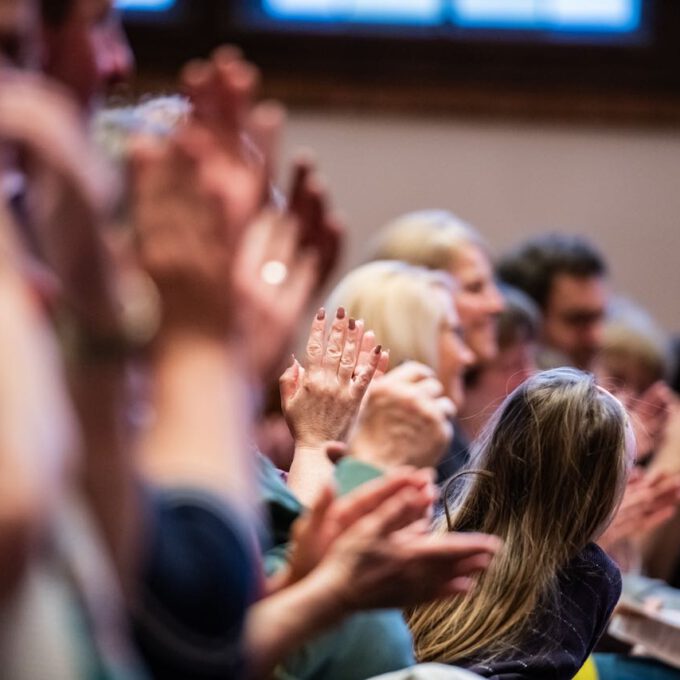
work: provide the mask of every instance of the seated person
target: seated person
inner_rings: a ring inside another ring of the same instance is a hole
[[[375,259],[398,260],[430,269],[443,271],[453,276],[458,283],[453,293],[464,341],[474,356],[472,362],[476,367],[490,361],[496,356],[498,349],[496,339],[496,317],[502,309],[502,298],[495,283],[489,249],[479,233],[471,226],[449,212],[438,210],[424,210],[403,215],[386,226],[379,235],[378,246],[374,255]],[[469,441],[460,427],[455,427],[451,448],[438,467],[439,481],[443,481],[459,470],[466,463]]]
[[[538,358],[539,367],[544,369],[566,365],[574,366],[583,370],[592,370],[592,362],[602,345],[602,334],[609,294],[606,263],[603,257],[589,241],[580,237],[562,234],[545,234],[527,240],[501,258],[496,269],[500,280],[525,292],[539,307],[543,316],[540,352]]]
[[[466,596],[412,609],[407,615],[419,661],[440,661],[464,666],[487,678],[542,678],[571,679],[583,664],[604,630],[622,589],[618,568],[594,542],[609,524],[619,504],[634,455],[634,441],[624,408],[614,397],[596,385],[592,376],[564,367],[537,374],[527,380],[507,398],[472,451],[469,469],[450,482],[450,492],[445,499],[445,513],[435,521],[438,531],[492,531],[505,541],[492,567]]]
[[[353,270],[336,286],[329,299],[329,305],[342,305],[350,316],[360,320],[373,329],[383,345],[389,349],[391,365],[397,367],[410,359],[430,368],[432,378],[436,377],[440,384],[428,383],[438,391],[432,395],[448,408],[451,418],[464,402],[464,373],[475,360],[474,355],[463,339],[464,331],[454,301],[458,283],[444,272],[428,270],[396,261],[375,261]],[[420,466],[437,465],[443,450],[432,449],[429,459],[409,462]],[[357,447],[357,455],[361,455],[361,447]]]

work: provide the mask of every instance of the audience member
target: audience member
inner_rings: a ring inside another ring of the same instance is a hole
[[[496,269],[501,280],[525,292],[540,308],[543,318],[541,337],[541,351],[537,359],[541,368],[569,365],[585,370],[591,369],[593,360],[602,346],[602,335],[608,299],[607,267],[602,255],[585,238],[556,234],[548,234],[529,239],[501,258]]]
[[[493,359],[498,351],[496,339],[496,317],[502,309],[502,299],[495,283],[493,269],[488,248],[479,234],[470,226],[448,212],[435,210],[410,213],[397,219],[385,227],[379,237],[376,258],[399,260],[431,269],[443,271],[453,275],[457,282],[454,292],[455,305],[462,327],[464,341],[474,355],[473,365],[481,365]],[[466,461],[469,442],[461,427],[456,427],[450,449],[438,466],[438,476],[440,482],[457,472]]]
[[[371,327],[389,350],[392,366],[398,366],[409,360],[414,360],[430,368],[435,374],[423,383],[423,391],[427,388],[445,409],[446,416],[453,417],[464,401],[464,373],[475,360],[474,355],[463,341],[464,332],[453,302],[458,283],[443,271],[432,271],[395,261],[377,261],[362,266],[349,273],[336,287],[330,297],[330,303],[343,305],[350,315],[362,320]],[[422,449],[428,456],[423,460],[409,459],[416,465],[435,465],[441,461],[445,450],[436,448],[429,451]],[[411,450],[418,439],[425,443],[429,439],[425,437],[418,437],[411,442]],[[378,393],[371,398],[380,398]]]
[[[375,259],[398,260],[422,267],[449,272],[458,282],[454,295],[457,311],[460,317],[465,342],[474,354],[476,363],[483,363],[494,357],[497,351],[495,336],[495,320],[502,307],[502,299],[494,281],[494,275],[487,245],[474,229],[450,213],[434,210],[410,213],[395,220],[384,228],[379,236]]]
[[[486,677],[573,678],[604,631],[622,587],[618,569],[594,542],[609,524],[619,504],[634,455],[634,441],[622,404],[596,384],[593,377],[570,368],[542,372],[525,381],[506,399],[473,450],[469,469],[450,482],[443,515],[437,521],[438,531],[492,530],[505,542],[488,572],[466,596],[416,608],[408,615],[418,660],[457,663]]]
[[[370,677],[573,677],[593,649],[619,596],[619,572],[597,543],[629,569],[644,568],[676,583],[678,530],[680,406],[663,381],[668,371],[660,344],[645,325],[605,316],[608,296],[605,261],[584,239],[553,235],[532,239],[502,260],[499,274],[529,295],[496,286],[488,247],[474,229],[444,210],[409,213],[384,228],[374,261],[346,274],[312,322],[303,358],[294,357],[280,379],[281,410],[294,447],[286,475],[252,446],[268,387],[281,372],[312,298],[320,292],[338,260],[344,230],[309,155],[293,161],[288,192],[278,189],[284,110],[277,102],[258,102],[259,71],[231,46],[188,64],[180,75],[180,94],[102,113],[102,98],[132,70],[133,59],[112,0],[0,0],[0,344],[0,461],[4,474],[0,510],[0,663],[8,680],[43,678],[293,678],[297,680],[364,680]],[[534,372],[534,343],[539,339],[542,361],[591,369],[614,384],[619,401],[578,369]],[[594,657],[603,678],[633,671],[623,658]],[[627,589],[653,588],[672,604],[676,592],[629,574]],[[642,466],[625,483],[635,447],[623,407],[630,413]],[[440,493],[431,466],[440,463],[440,481],[461,469]],[[117,162],[111,166],[90,137],[93,131]],[[646,661],[642,672],[675,677]]]

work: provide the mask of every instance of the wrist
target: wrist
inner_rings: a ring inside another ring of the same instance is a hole
[[[388,451],[382,449],[367,442],[363,442],[359,440],[349,442],[348,455],[358,461],[376,468],[382,471],[386,471],[399,465],[398,461],[393,460],[394,456],[390,456]]]
[[[295,457],[317,457],[323,454],[325,441],[327,440],[321,440],[317,442],[312,440],[306,440],[302,442],[295,440]]]
[[[295,587],[300,588],[306,603],[309,607],[309,614],[313,622],[313,628],[329,627],[339,622],[353,611],[347,591],[347,582],[339,570],[331,565],[326,566],[322,563],[308,575],[297,583]]]

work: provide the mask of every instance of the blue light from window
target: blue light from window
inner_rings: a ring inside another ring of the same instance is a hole
[[[161,11],[169,9],[175,4],[175,0],[115,0],[115,6],[119,9],[123,10],[146,11]]]
[[[428,25],[437,25],[443,22],[443,0],[263,0],[265,12],[274,18],[301,21],[367,23]]]
[[[461,27],[478,28],[539,30],[577,32],[620,33],[632,33],[641,27],[641,10],[642,0],[451,0],[454,22]]]
[[[610,33],[633,33],[641,27],[642,0],[262,0],[264,12],[276,20],[352,23],[371,23],[415,25],[440,25],[451,24],[464,28],[494,29]]]

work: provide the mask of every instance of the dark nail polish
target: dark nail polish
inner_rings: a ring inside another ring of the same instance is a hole
[[[350,318],[348,322],[348,326],[349,330],[354,330],[356,326],[356,322],[354,318]]]
[[[344,319],[346,314],[344,307],[339,307],[337,311],[337,319]]]
[[[320,321],[325,319],[325,310],[323,307],[319,309],[316,316],[317,320],[319,320]]]
[[[381,354],[382,350],[382,344],[381,346],[380,344],[376,346],[374,350],[375,354],[377,355]]]

